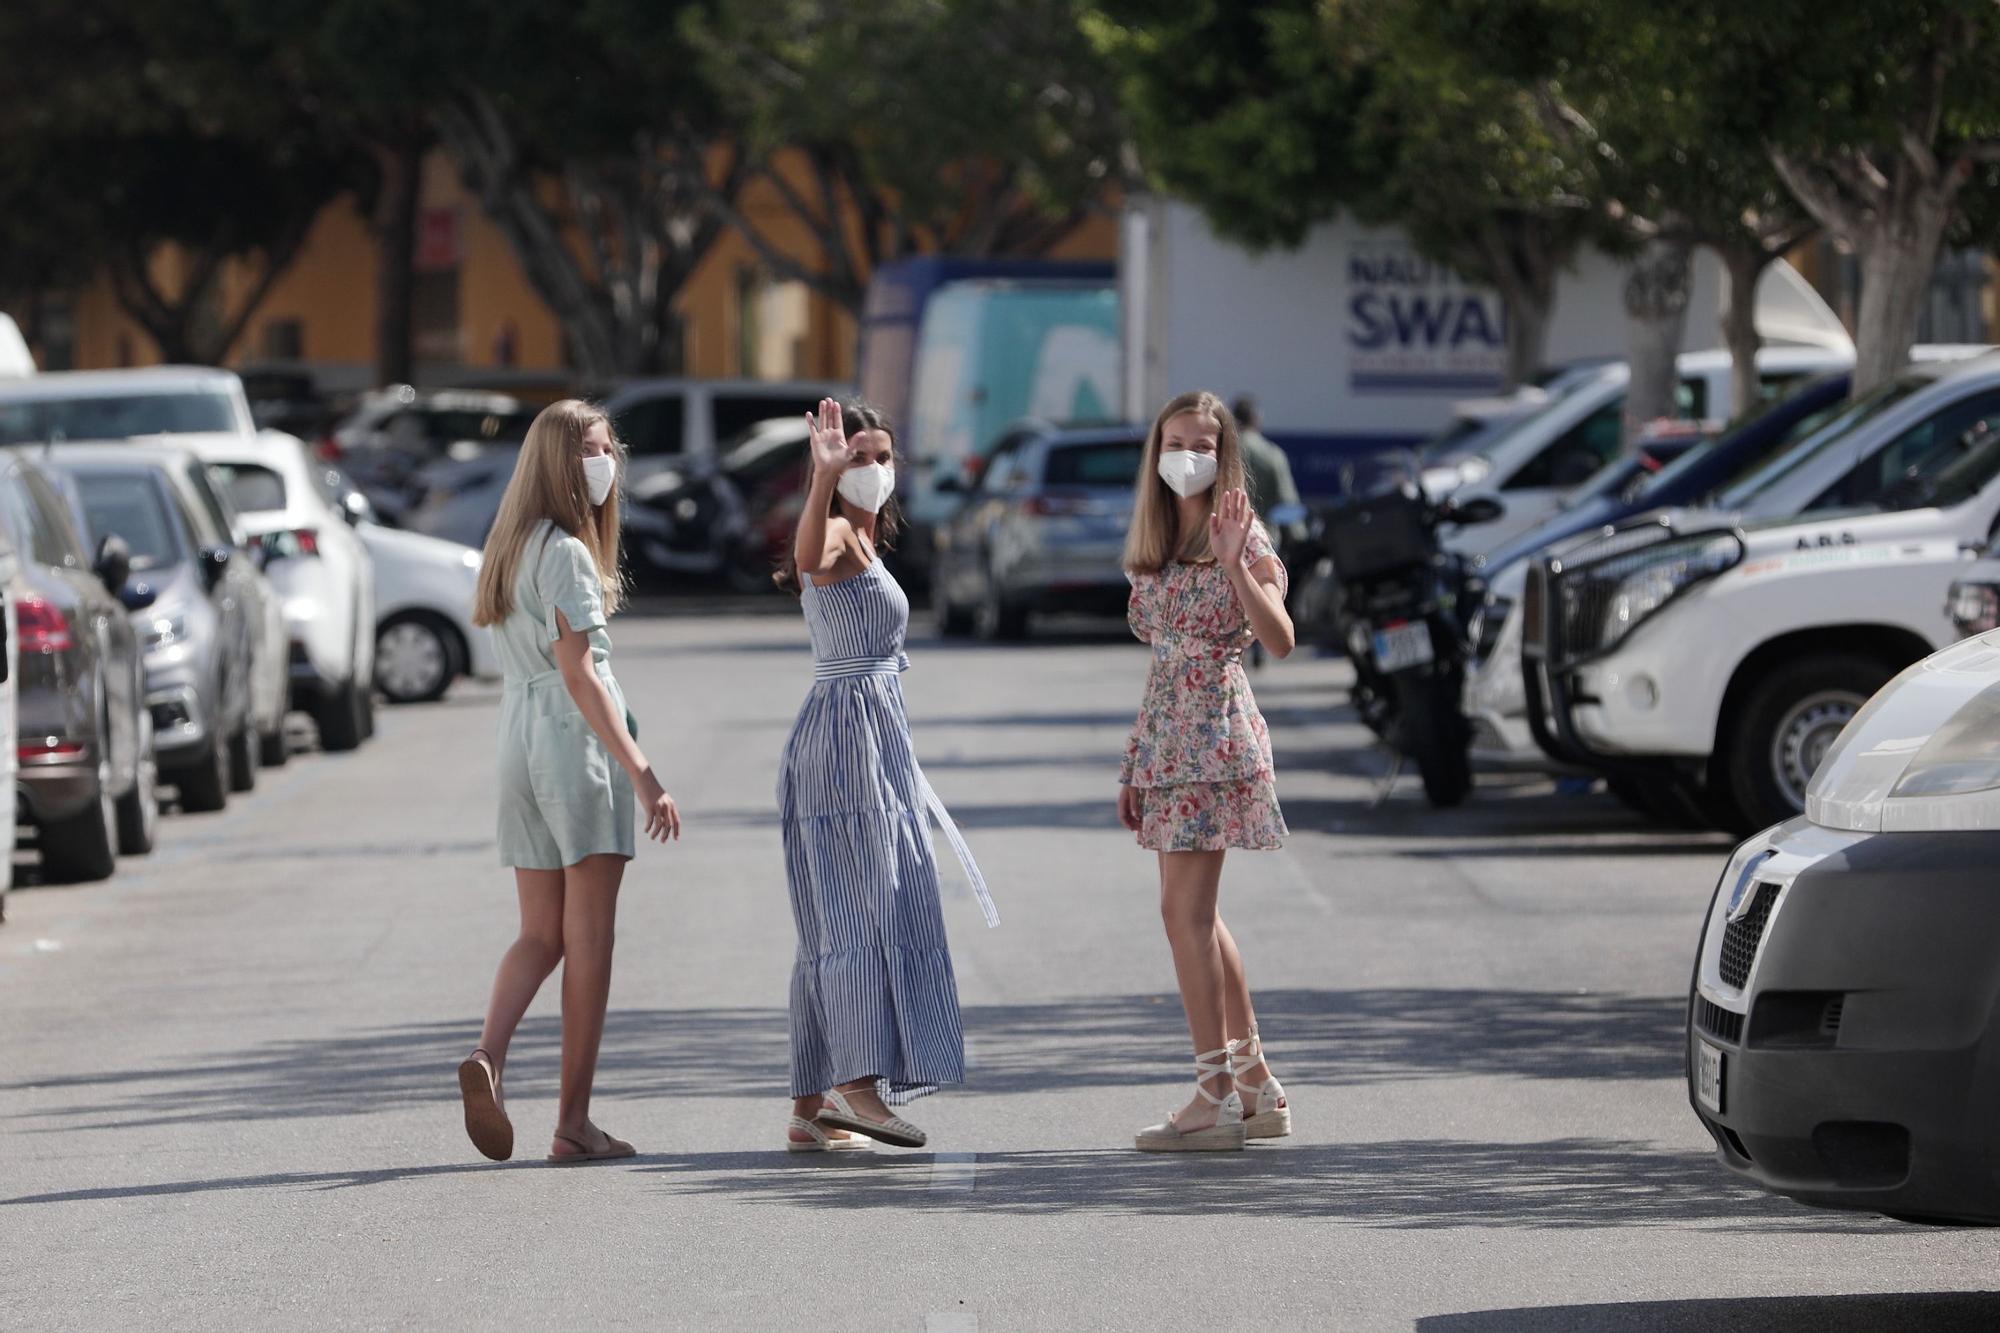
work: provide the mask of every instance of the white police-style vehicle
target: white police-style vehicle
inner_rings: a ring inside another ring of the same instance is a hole
[[[1766,503],[1801,516],[1749,522],[1711,511],[1659,515],[1532,564],[1521,597],[1521,658],[1530,728],[1555,760],[1619,776],[1682,784],[1715,822],[1746,832],[1800,812],[1811,777],[1837,735],[1871,695],[1902,668],[1959,637],[1946,610],[1946,594],[1974,551],[1986,547],[2000,522],[2000,354],[1952,366],[1916,369],[1877,392],[1890,405],[1862,428],[1810,443],[1774,463],[1759,484]]]

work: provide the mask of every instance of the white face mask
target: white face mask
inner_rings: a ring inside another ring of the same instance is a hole
[[[836,489],[839,496],[857,507],[872,513],[879,512],[895,491],[895,471],[890,465],[880,463],[849,467],[839,478]]]
[[[602,505],[608,497],[617,476],[617,464],[614,456],[608,453],[583,457],[582,463],[590,502],[593,506]]]
[[[1175,450],[1162,452],[1158,457],[1157,471],[1161,478],[1178,496],[1187,497],[1206,491],[1213,485],[1217,476],[1218,460],[1213,454]]]

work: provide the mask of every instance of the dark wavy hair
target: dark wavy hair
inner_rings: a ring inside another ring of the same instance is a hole
[[[900,468],[900,445],[896,432],[887,415],[882,409],[864,400],[852,399],[840,403],[844,433],[848,440],[865,431],[880,431],[889,437],[891,445],[891,461]],[[878,551],[892,550],[902,521],[898,499],[893,494],[878,514],[874,545]],[[796,597],[801,594],[802,586],[796,561],[796,540],[788,545],[784,556],[773,575],[775,585]],[[814,467],[809,448],[802,490],[809,495]],[[829,501],[829,515],[838,515],[840,502],[837,490]]]

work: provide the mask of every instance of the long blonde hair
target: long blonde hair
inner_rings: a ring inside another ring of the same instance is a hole
[[[1217,477],[1205,498],[1208,511],[1212,513],[1216,494],[1245,487],[1245,473],[1235,419],[1218,395],[1207,391],[1192,391],[1175,396],[1161,409],[1148,434],[1136,486],[1135,507],[1123,555],[1124,569],[1136,573],[1155,573],[1170,560],[1204,561],[1210,558],[1207,522],[1200,522],[1192,533],[1179,532],[1179,498],[1157,473],[1166,423],[1187,412],[1210,417],[1217,428]]]
[[[582,463],[585,433],[600,421],[611,431],[609,420],[604,411],[580,399],[563,399],[543,409],[530,426],[485,545],[474,605],[474,625],[497,626],[513,611],[515,580],[527,541],[544,519],[585,543],[596,569],[607,615],[620,607],[624,588],[619,566],[620,514],[618,481],[602,505],[591,507]],[[624,471],[624,449],[613,431],[611,455],[618,460],[621,479]]]

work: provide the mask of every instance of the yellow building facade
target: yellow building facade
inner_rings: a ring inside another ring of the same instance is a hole
[[[534,290],[503,232],[489,220],[443,150],[425,161],[418,222],[415,353],[420,379],[441,384],[459,378],[561,382],[569,379],[559,321]],[[731,228],[723,233],[679,295],[685,374],[704,377],[819,378],[851,380],[855,374],[855,322],[846,310],[797,283],[775,282],[750,241]],[[312,368],[326,387],[352,389],[373,384],[376,343],[378,258],[369,222],[352,198],[343,198],[319,216],[298,256],[254,311],[226,360],[232,366],[293,362]],[[145,330],[122,311],[106,276],[69,298],[58,319],[27,329],[46,368],[94,368],[157,363],[160,354]],[[739,205],[782,253],[811,263],[816,251],[812,236],[767,187],[752,187]],[[1048,257],[1107,260],[1116,254],[1116,224],[1109,215],[1086,219]],[[238,264],[223,278],[221,306],[236,310],[258,275]],[[155,259],[156,280],[169,291],[179,284],[179,256],[164,254]]]

